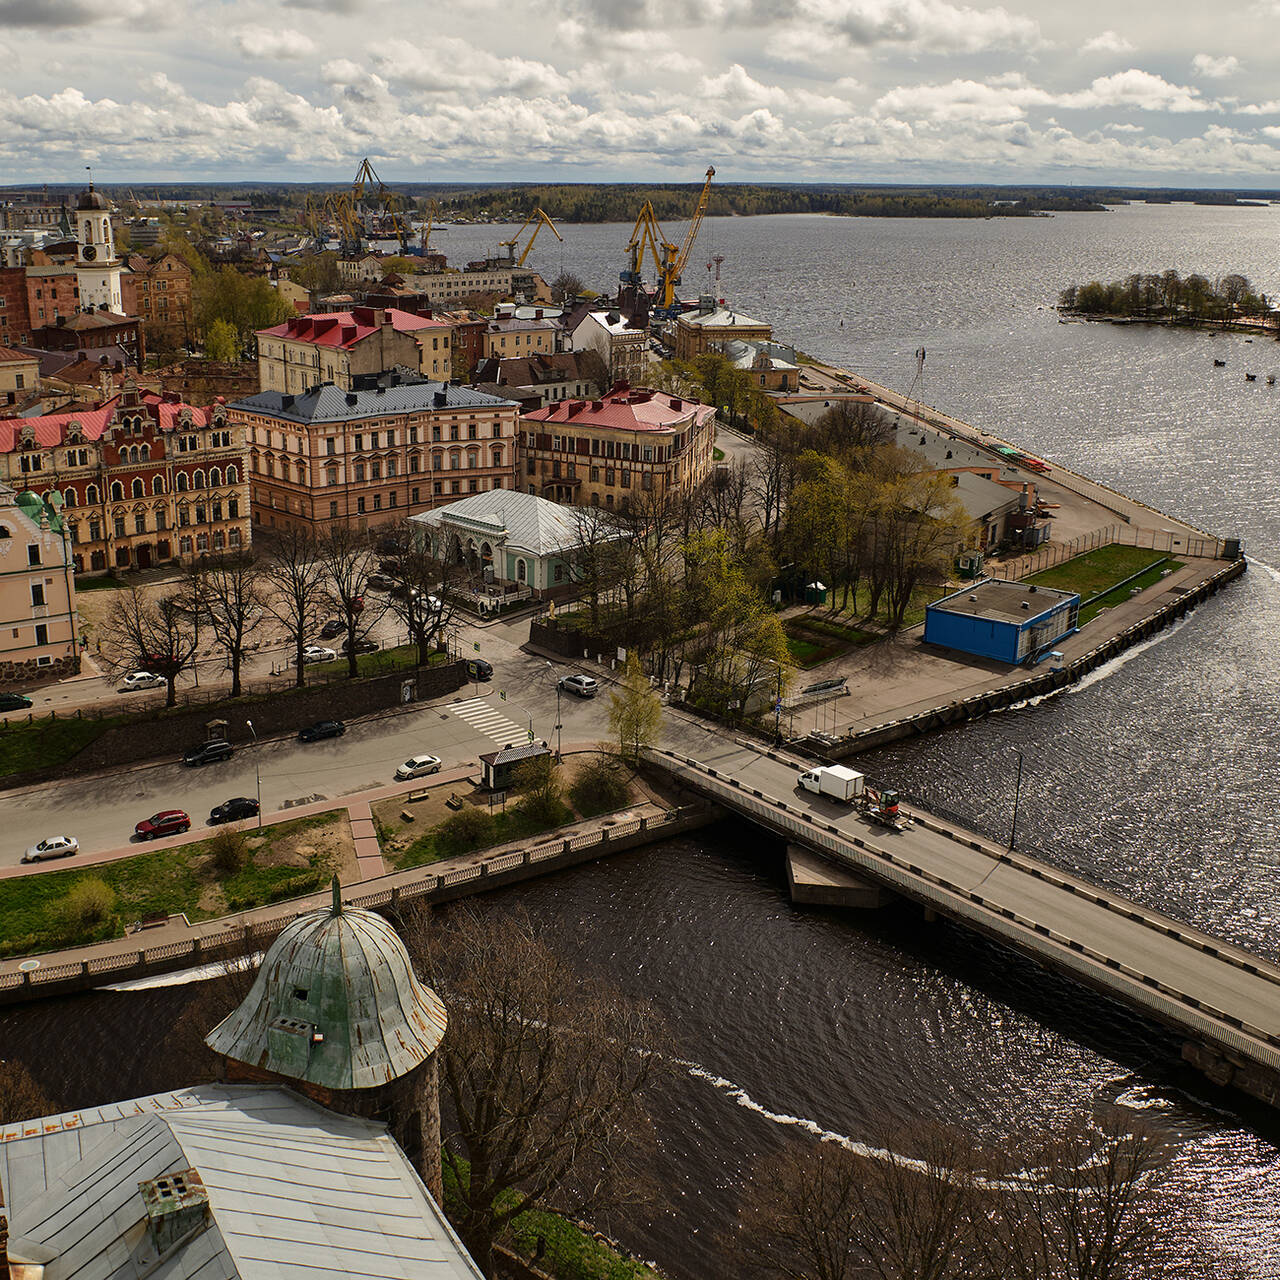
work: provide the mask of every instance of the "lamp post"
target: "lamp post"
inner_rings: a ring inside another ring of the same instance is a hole
[[[1018,766],[1015,787],[1015,792],[1009,846],[1011,852],[1014,848],[1016,833],[1016,828],[1019,806],[1020,791],[1023,768],[1023,753],[1020,749],[1017,753],[1018,757]]]
[[[768,658],[764,660],[777,668],[777,688],[774,708],[775,716],[775,746],[781,742],[780,723],[782,684],[783,669],[780,662]]]
[[[260,772],[259,761],[255,750],[254,760],[255,766],[255,777],[256,797],[258,806],[257,819],[258,830],[262,828],[261,799]],[[246,724],[252,736],[255,748],[258,742],[258,738],[251,720],[246,719]]]
[[[556,721],[554,726],[557,738],[556,761],[560,762],[562,758],[562,726],[561,705],[562,691],[558,678],[555,685],[557,702]],[[554,665],[547,660],[546,664],[554,675]]]

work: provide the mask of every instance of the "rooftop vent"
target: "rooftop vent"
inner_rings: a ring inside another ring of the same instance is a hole
[[[1033,594],[1036,593],[1038,589],[1035,584],[1029,586],[1028,591]]]
[[[603,409],[603,400],[593,400],[591,403],[591,408],[593,412],[597,412]]]
[[[1029,610],[1029,601],[1023,601],[1020,606],[1022,610]]]
[[[348,392],[345,397],[346,403],[349,406],[353,407],[357,404],[358,400],[357,394],[353,392]]]
[[[433,403],[436,408],[444,407],[447,403],[447,392],[442,390],[434,392]]]
[[[295,402],[295,397],[291,394],[284,394],[281,399],[281,409],[288,409],[292,408]]]
[[[385,395],[386,389],[386,385],[378,385],[375,389],[375,395]]]
[[[159,1255],[164,1255],[183,1239],[203,1227],[208,1220],[209,1210],[208,1194],[196,1169],[188,1169],[138,1184],[146,1210],[148,1238]]]

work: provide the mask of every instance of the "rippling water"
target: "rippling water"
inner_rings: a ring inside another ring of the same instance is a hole
[[[1280,210],[1168,206],[1029,220],[888,222],[792,216],[707,222],[684,288],[700,288],[703,255],[724,254],[722,293],[804,349],[907,391],[918,345],[928,349],[922,398],[1218,533],[1242,535],[1255,561],[1245,579],[1078,687],[1039,704],[864,757],[867,769],[996,833],[1008,833],[1017,751],[1025,758],[1018,841],[1161,908],[1278,958],[1280,677],[1274,657],[1280,617],[1279,391],[1261,376],[1280,369],[1280,347],[1269,340],[1058,322],[1051,306],[1065,284],[1144,271],[1243,272],[1267,292],[1280,292]],[[1280,1162],[1274,1121],[1215,1091],[1177,1064],[1177,1044],[1108,1003],[948,927],[926,926],[907,908],[860,916],[790,907],[777,855],[750,830],[729,825],[696,842],[676,842],[485,899],[485,910],[519,898],[570,962],[657,1002],[688,1062],[656,1098],[667,1190],[659,1215],[627,1224],[624,1238],[680,1278],[723,1274],[716,1238],[732,1221],[737,1183],[752,1160],[800,1125],[871,1142],[886,1126],[932,1116],[998,1140],[1115,1102],[1153,1118],[1178,1146],[1178,1182],[1196,1208],[1170,1218],[1185,1253],[1238,1258],[1258,1280],[1280,1277]],[[27,1059],[66,1106],[80,1105],[181,1083],[142,1028],[166,1026],[185,997],[174,990],[98,995],[0,1013],[0,1051]],[[627,227],[564,227],[567,244],[533,256],[548,279],[564,266],[601,289],[617,278]],[[486,251],[507,232],[492,228],[448,228],[439,241],[456,262]]]

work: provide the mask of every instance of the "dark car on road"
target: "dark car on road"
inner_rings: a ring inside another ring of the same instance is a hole
[[[0,697],[0,711],[26,709],[32,707],[32,699],[25,695],[9,692],[1,692]]]
[[[346,628],[346,624],[338,619],[329,619],[320,629],[319,634],[322,639],[331,639],[342,633]]]
[[[381,572],[376,572],[369,575],[367,579],[367,585],[374,589],[388,591],[396,586],[397,579],[389,574]]]
[[[298,739],[303,742],[312,742],[324,739],[342,736],[345,732],[345,726],[343,722],[336,720],[320,720],[300,730],[298,734]]]
[[[257,800],[247,797],[232,797],[210,811],[209,824],[214,825],[256,816],[260,810]]]
[[[160,811],[135,825],[135,835],[140,839],[150,839],[187,832],[191,824],[189,815],[184,811],[178,810]]]
[[[186,750],[181,761],[188,766],[196,766],[228,759],[234,754],[234,747],[229,742],[218,740],[212,740]]]
[[[356,641],[355,652],[359,654],[374,652],[378,651],[380,646],[376,641],[368,638],[361,638]],[[344,639],[340,647],[340,653],[344,656],[348,655],[349,651],[349,641]]]
[[[466,661],[466,670],[469,678],[478,681],[488,681],[492,679],[493,673],[493,666],[487,661],[480,658],[471,658]]]

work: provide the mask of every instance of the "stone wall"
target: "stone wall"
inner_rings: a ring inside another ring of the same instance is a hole
[[[0,685],[8,687],[30,683],[46,683],[52,679],[64,679],[80,673],[80,657],[77,653],[53,658],[51,663],[41,666],[33,659],[24,662],[0,661]]]

